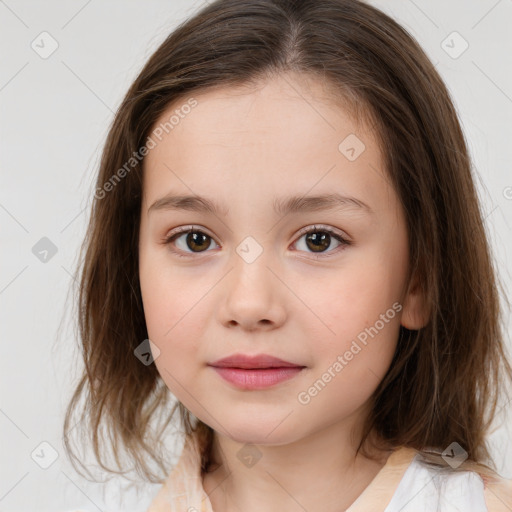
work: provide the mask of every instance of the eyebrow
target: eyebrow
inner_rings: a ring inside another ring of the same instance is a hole
[[[282,198],[274,198],[273,203],[274,211],[279,215],[285,215],[291,213],[310,212],[330,210],[353,210],[364,211],[370,214],[374,213],[370,206],[359,199],[350,196],[346,196],[336,193],[308,196],[294,196]],[[229,209],[224,206],[219,205],[215,200],[195,195],[178,195],[168,194],[154,202],[148,209],[148,214],[153,211],[164,210],[184,210],[202,213],[227,216]]]

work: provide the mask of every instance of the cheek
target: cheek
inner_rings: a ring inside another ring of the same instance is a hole
[[[399,332],[401,312],[400,293],[401,281],[391,261],[383,259],[375,250],[375,257],[362,260],[358,257],[352,266],[348,263],[336,273],[330,272],[330,279],[315,279],[314,283],[308,280],[303,281],[304,288],[297,295],[309,298],[306,302],[315,315],[309,315],[308,339],[317,341],[311,345],[311,356],[316,366],[311,380],[319,378],[323,381],[329,379],[329,375],[321,376],[326,372],[337,375],[327,387],[332,391],[327,391],[324,396],[337,401],[338,392],[346,399],[355,403],[361,398],[368,398],[388,369],[394,354]],[[348,387],[352,388],[349,400],[346,392]]]
[[[152,287],[149,280],[146,284],[146,288],[142,293],[146,323],[150,339],[158,345],[161,350],[167,350],[173,347],[194,348],[194,340],[198,339],[199,332],[197,318],[200,313],[200,294],[191,292],[187,293],[174,282],[172,286],[165,286],[161,279],[156,279]]]
[[[183,390],[190,388],[189,384],[195,375],[193,369],[201,363],[201,352],[199,342],[202,338],[201,323],[197,321],[197,314],[201,314],[201,309],[194,294],[177,293],[169,287],[165,287],[160,283],[144,297],[145,315],[149,338],[159,348],[159,355],[154,360],[159,373],[172,393],[183,401]]]
[[[154,337],[156,341],[163,341],[172,334],[176,334],[174,326],[178,326],[180,321],[194,305],[198,301],[200,290],[195,291],[190,280],[185,278],[176,266],[171,265],[164,251],[145,248],[140,253],[139,272],[141,292],[144,308],[144,313],[149,335]]]
[[[345,309],[330,304],[326,314],[331,320],[330,324],[335,333],[317,338],[312,355],[314,367],[306,387],[301,390],[303,394],[297,397],[300,404],[307,404],[310,414],[320,414],[326,422],[335,421],[341,416],[350,415],[369,399],[376,389],[389,368],[396,348],[400,324],[399,319],[400,305],[395,302],[395,308],[391,303],[371,297],[372,301],[354,306],[352,301],[343,298],[340,303]]]
[[[322,278],[315,276],[310,279],[306,278],[301,280],[301,286],[296,288],[298,296],[303,297],[311,313],[307,315],[309,324],[317,335],[323,337],[327,340],[344,339],[353,337],[366,327],[372,325],[396,303],[400,301],[400,283],[398,277],[389,267],[387,263],[374,262],[367,266],[360,264],[352,266],[347,265],[335,272],[331,271]],[[396,311],[392,310],[391,314],[396,317]]]
[[[194,270],[171,266],[166,258],[155,254],[151,258],[149,254],[140,257],[139,273],[144,312],[149,339],[158,347],[159,353],[155,360],[155,364],[160,375],[171,392],[182,402],[187,402],[187,389],[192,389],[197,372],[194,370],[207,363],[206,357],[209,339],[205,330],[207,326],[207,320],[211,315],[207,298],[208,292],[216,282],[212,279],[200,279],[190,273]]]

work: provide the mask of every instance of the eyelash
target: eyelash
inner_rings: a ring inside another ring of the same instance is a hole
[[[345,248],[345,246],[350,246],[353,242],[348,241],[337,232],[330,227],[318,226],[314,225],[313,227],[304,228],[299,231],[297,241],[305,235],[316,232],[327,233],[341,244],[336,248],[334,250],[322,253],[310,253],[318,258],[330,257],[333,253],[337,253]],[[201,230],[193,226],[191,227],[181,228],[179,231],[172,233],[164,238],[162,242],[165,245],[171,245],[173,241],[183,234],[196,233],[204,234],[213,240],[211,236]],[[183,254],[183,253],[171,247],[171,251],[177,256],[181,258],[190,258],[195,254],[200,255],[208,250],[195,253],[192,252]]]

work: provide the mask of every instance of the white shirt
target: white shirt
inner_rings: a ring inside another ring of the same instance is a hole
[[[442,512],[488,512],[484,494],[484,482],[479,474],[471,471],[457,472],[448,470],[446,471],[430,467],[421,462],[421,457],[418,453],[411,462],[384,512],[433,512],[438,510]]]
[[[412,448],[401,447],[391,454],[385,464],[363,492],[345,512],[512,512],[512,481],[499,478],[494,482],[482,478],[479,473],[472,471],[457,471],[432,467],[423,462],[420,454]],[[147,512],[214,512],[210,500],[203,487],[200,466],[200,455],[196,439],[193,435],[185,444],[181,456],[150,506]]]

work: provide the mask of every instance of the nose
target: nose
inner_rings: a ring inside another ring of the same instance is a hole
[[[229,328],[237,327],[245,331],[266,330],[272,330],[282,325],[286,317],[285,296],[287,291],[285,286],[275,276],[276,270],[270,268],[264,251],[255,261],[249,263],[234,252],[233,257],[233,263],[234,267],[225,278],[221,307],[219,312],[222,324]]]

